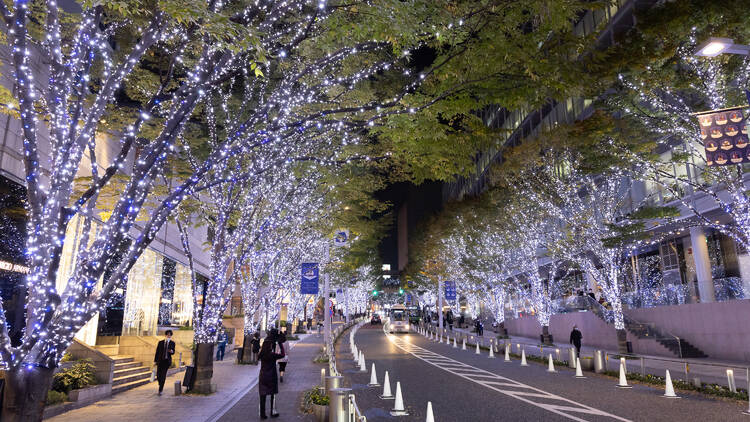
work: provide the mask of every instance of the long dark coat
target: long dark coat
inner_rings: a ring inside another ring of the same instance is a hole
[[[276,361],[284,357],[284,353],[278,353],[261,351],[259,358],[261,364],[259,376],[259,394],[261,395],[278,394],[278,378],[277,374]]]

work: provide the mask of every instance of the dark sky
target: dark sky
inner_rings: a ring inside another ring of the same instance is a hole
[[[418,186],[404,182],[395,184],[376,194],[377,198],[392,204],[392,226],[388,234],[380,243],[379,252],[384,264],[390,264],[393,270],[397,269],[398,249],[398,226],[397,222],[398,212],[403,203],[407,202],[408,218],[408,234],[412,234],[419,220],[438,211],[442,208],[442,189],[443,183],[428,181]]]

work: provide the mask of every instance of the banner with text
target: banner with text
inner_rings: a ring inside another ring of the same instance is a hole
[[[301,263],[301,294],[312,294],[317,295],[319,291],[319,270],[318,263]]]

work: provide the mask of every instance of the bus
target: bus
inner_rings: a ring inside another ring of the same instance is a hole
[[[396,304],[391,307],[388,318],[387,325],[387,331],[391,333],[397,333],[399,332],[408,333],[410,328],[409,320],[409,316],[407,310],[405,306],[401,304]]]

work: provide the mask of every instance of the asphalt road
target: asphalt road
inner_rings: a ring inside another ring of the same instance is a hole
[[[394,394],[396,381],[400,382],[406,407],[410,414],[399,419],[424,422],[427,402],[432,401],[435,421],[684,421],[730,421],[750,419],[741,413],[748,405],[679,391],[680,399],[664,398],[662,389],[636,384],[630,389],[615,388],[616,380],[587,372],[584,379],[575,379],[573,370],[557,367],[558,373],[548,373],[546,366],[532,362],[526,367],[520,367],[520,361],[504,362],[501,354],[491,360],[484,350],[480,356],[473,350],[455,349],[450,345],[430,341],[415,333],[386,336],[381,327],[364,325],[355,336],[356,345],[365,355],[368,371],[375,362],[379,382],[383,383],[383,371],[388,370]],[[371,374],[357,372],[349,352],[348,336],[343,336],[338,348],[338,366],[356,395],[358,404],[370,421],[397,419],[389,414],[394,402],[380,399],[382,387],[366,387]]]

